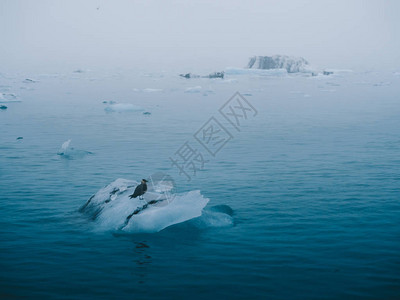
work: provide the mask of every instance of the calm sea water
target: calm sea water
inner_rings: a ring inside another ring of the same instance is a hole
[[[220,80],[178,78],[175,73],[97,72],[85,73],[2,75],[0,85],[3,101],[13,93],[21,103],[0,103],[9,107],[0,111],[0,299],[28,298],[47,299],[179,298],[348,299],[400,299],[400,77],[389,73],[344,73],[335,76],[305,77],[237,75]],[[208,206],[227,205],[233,209],[233,226],[213,219],[203,226],[195,226],[195,220],[171,226],[157,233],[132,234],[115,231],[96,231],[92,222],[77,211],[93,193],[118,178],[139,179],[160,171],[173,175],[179,192],[198,190],[210,200]],[[234,137],[213,158],[192,136],[213,115]],[[210,160],[189,182],[174,168],[169,160],[186,141]],[[223,119],[217,110],[237,91],[241,92],[259,113],[242,122],[238,131]],[[103,102],[111,100],[141,106],[152,115],[133,111],[107,113]],[[59,148],[69,138],[74,149],[92,152],[67,158],[57,155]],[[23,83],[25,78],[37,79],[35,83]]]

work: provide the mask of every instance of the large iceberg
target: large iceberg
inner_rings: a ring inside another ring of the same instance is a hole
[[[120,178],[101,189],[88,200],[79,210],[88,216],[96,223],[96,227],[100,230],[120,230],[128,232],[157,232],[169,226],[183,222],[201,216],[203,209],[207,204],[209,200],[201,195],[200,191],[192,191],[180,194],[166,194],[164,188],[161,192],[157,186],[148,183],[148,190],[145,194],[143,200],[129,197],[139,183],[135,181]]]
[[[285,69],[289,73],[308,72],[312,72],[309,64],[304,58],[300,57],[292,57],[281,55],[276,55],[272,56],[255,56],[250,58],[247,68],[252,69]]]

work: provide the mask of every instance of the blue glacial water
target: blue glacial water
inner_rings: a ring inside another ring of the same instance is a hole
[[[44,299],[145,299],[149,298],[188,299],[400,299],[400,77],[390,73],[366,73],[346,72],[338,75],[313,77],[287,76],[233,75],[221,80],[178,78],[175,73],[161,72],[149,74],[137,71],[92,72],[83,73],[37,74],[2,74],[0,78],[0,101],[9,108],[0,111],[0,298],[9,299],[31,298]],[[206,209],[222,204],[233,210],[233,224],[224,222],[224,218],[205,213],[202,217],[168,227],[158,233],[132,233],[115,230],[96,230],[96,223],[77,211],[92,195],[117,178],[137,180],[156,172],[165,172],[174,177],[178,194],[197,189],[209,200]],[[233,137],[214,157],[208,154],[193,136],[212,115],[221,122]],[[189,181],[172,166],[170,159],[185,142],[196,148],[209,162]],[[257,111],[257,115],[242,121],[239,132],[220,115],[218,109],[237,91],[241,92]],[[143,107],[150,115],[137,111],[105,112],[109,100]],[[78,154],[68,157],[56,155],[62,144],[70,139]],[[5,102],[13,97],[13,93],[21,102]],[[38,82],[23,82],[26,77]]]

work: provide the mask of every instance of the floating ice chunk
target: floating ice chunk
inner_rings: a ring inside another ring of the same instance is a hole
[[[67,151],[69,148],[70,142],[71,144],[71,139],[70,139],[66,141],[62,144],[62,145],[60,149],[57,154],[62,155],[64,155]]]
[[[142,92],[151,93],[156,92],[160,92],[164,91],[162,89],[152,88],[146,88],[142,90],[144,91]]]
[[[11,93],[0,93],[0,103],[16,102],[20,102],[15,94]]]
[[[200,216],[209,199],[203,197],[199,191],[193,191],[186,193],[175,195],[172,200],[162,198],[164,194],[156,192],[152,186],[149,186],[148,192],[144,195],[144,200],[129,197],[133,192],[139,182],[123,179],[118,179],[100,190],[95,194],[80,208],[80,212],[84,213],[94,220],[96,227],[100,230],[122,230],[128,232],[157,232],[169,226],[189,220]],[[160,205],[150,203],[161,200]]]
[[[391,82],[380,82],[373,84],[373,86],[387,86],[391,85]]]
[[[82,158],[88,154],[92,154],[93,153],[88,151],[75,149],[74,148],[70,146],[71,142],[71,138],[63,143],[57,154],[64,157],[64,158],[71,159]]]
[[[0,105],[0,109],[2,110],[6,110],[8,107],[4,105]]]
[[[22,82],[25,83],[35,83],[39,81],[31,79],[29,78],[27,78]]]
[[[202,89],[202,87],[200,86],[193,86],[195,87],[190,87],[185,89],[185,93],[200,93]]]
[[[325,69],[325,72],[328,72],[332,74],[340,74],[353,73],[353,70],[349,69]]]
[[[133,104],[127,103],[114,103],[116,104],[111,104],[106,107],[105,110],[105,111],[110,112],[116,112],[120,113],[125,112],[139,112],[144,111],[144,108],[137,106]]]

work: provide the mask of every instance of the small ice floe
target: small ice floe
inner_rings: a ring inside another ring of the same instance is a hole
[[[71,142],[71,138],[63,143],[57,154],[67,159],[73,159],[82,158],[87,155],[89,154],[93,154],[93,153],[88,151],[75,149],[74,148],[70,146]]]
[[[135,92],[139,92],[150,93],[163,92],[163,89],[153,88],[148,88],[142,89],[134,88],[133,91]]]
[[[327,82],[324,84],[331,86],[340,86],[340,84],[335,82]]]
[[[39,81],[33,79],[27,78],[22,82],[25,83],[35,83]]]
[[[142,113],[144,114],[142,115],[151,115],[151,112],[146,111]]]
[[[0,109],[2,110],[6,110],[8,107],[4,105],[0,105]]]
[[[15,94],[11,93],[0,93],[0,103],[16,102],[20,102],[17,98],[17,96]]]
[[[137,106],[133,104],[127,103],[114,103],[109,105],[105,108],[106,113],[107,112],[116,112],[120,113],[127,112],[140,112],[144,111],[144,108]]]
[[[387,86],[391,85],[391,82],[380,82],[373,84],[373,86]]]
[[[74,73],[84,73],[85,71],[81,69],[77,69],[72,72]]]
[[[187,93],[200,93],[202,89],[202,87],[200,86],[196,86],[192,87],[186,88],[184,92]]]
[[[16,140],[22,140],[24,138],[22,137],[17,137]]]
[[[143,92],[148,93],[160,92],[164,91],[162,89],[152,88],[147,88],[143,89]]]

